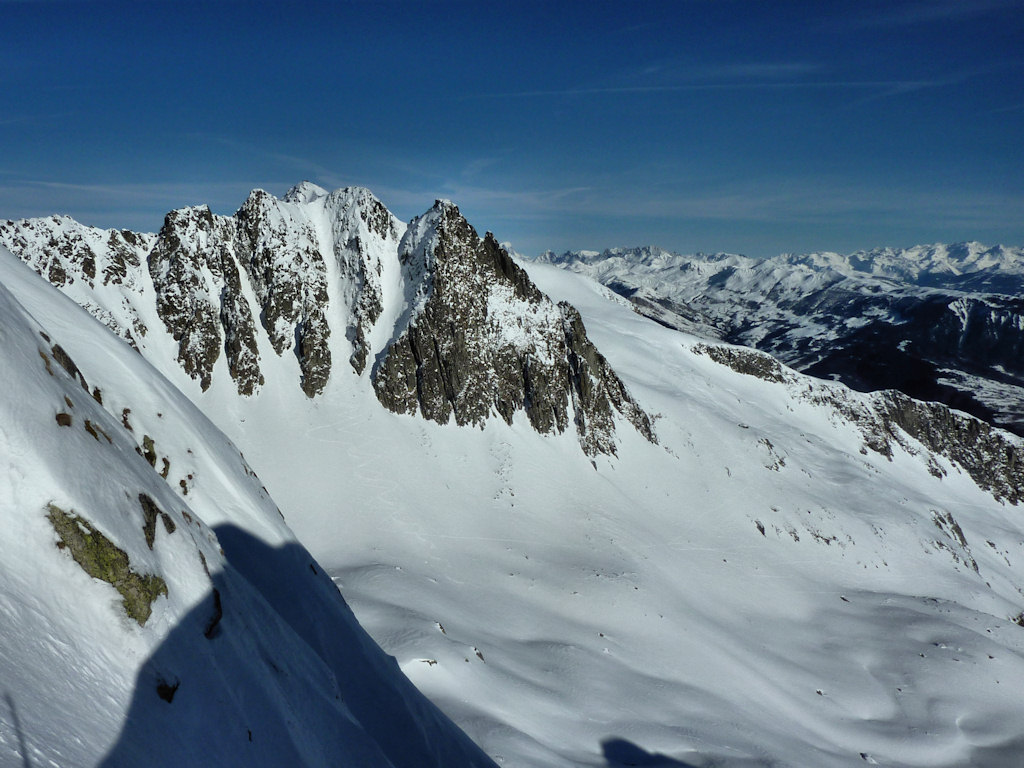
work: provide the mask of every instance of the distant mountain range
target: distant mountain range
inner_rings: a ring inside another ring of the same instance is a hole
[[[1024,435],[1024,249],[963,243],[865,251],[847,255],[820,253],[781,256],[763,260],[725,254],[683,256],[652,247],[589,252],[546,253],[538,259],[590,276],[630,300],[638,311],[670,327],[766,351],[796,369],[818,377],[835,379],[862,391],[894,388],[916,398],[941,402]]]
[[[624,766],[1017,766],[1024,747],[1024,439],[968,414],[891,389],[864,394],[832,380],[845,365],[866,380],[899,382],[900,351],[973,405],[1013,400],[1016,251],[965,246],[842,257],[828,254],[757,261],[736,256],[677,256],[654,248],[520,260],[443,200],[406,224],[365,188],[329,190],[304,182],[280,198],[256,189],[230,217],[198,205],[169,212],[158,234],[95,229],[61,216],[0,223],[0,579],[0,765],[65,765],[620,768]],[[765,349],[825,375],[815,379],[750,346]],[[1013,421],[1009,405],[992,420]]]

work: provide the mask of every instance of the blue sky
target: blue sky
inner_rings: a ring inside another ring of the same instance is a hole
[[[168,209],[205,202],[217,213],[231,214],[255,186],[279,195],[304,178],[331,188],[355,184],[370,187],[399,217],[409,220],[442,196],[455,201],[478,230],[490,230],[522,252],[656,244],[679,252],[728,251],[755,255],[967,240],[1024,245],[1024,0],[937,0],[933,2],[745,2],[722,0],[659,2],[352,2],[322,3],[0,1],[0,219],[66,212],[88,224],[156,231]]]

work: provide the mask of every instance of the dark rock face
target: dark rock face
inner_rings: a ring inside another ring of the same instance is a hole
[[[152,285],[159,316],[178,345],[178,361],[205,391],[212,383],[214,367],[222,352],[240,394],[254,394],[264,381],[260,365],[254,316],[258,318],[278,356],[290,351],[299,363],[301,388],[310,398],[322,392],[332,372],[331,330],[328,320],[327,258],[333,258],[340,277],[336,289],[345,307],[339,308],[352,349],[350,363],[361,374],[371,353],[369,335],[382,310],[382,258],[394,258],[402,225],[367,189],[347,188],[331,193],[306,183],[290,191],[283,201],[256,189],[233,217],[214,216],[206,206],[171,211],[158,235],[88,228],[66,217],[0,222],[0,242],[138,349],[137,340],[148,332],[137,309],[140,296],[148,302]],[[122,294],[93,291],[107,285],[124,287]]]
[[[651,422],[589,339],[579,314],[569,305],[555,305],[537,289],[490,233],[481,239],[453,204],[440,204],[415,221],[403,239],[403,226],[367,189],[347,188],[330,192],[303,182],[281,200],[256,189],[232,217],[216,216],[204,205],[170,212],[157,236],[88,229],[67,218],[0,224],[0,240],[130,342],[147,332],[139,317],[153,308],[177,345],[178,364],[205,390],[211,386],[221,355],[240,395],[254,395],[265,382],[258,342],[262,332],[278,356],[291,352],[299,364],[301,389],[311,398],[322,392],[332,373],[332,351],[346,348],[328,323],[335,323],[351,346],[348,363],[359,376],[369,368],[377,397],[392,411],[421,415],[436,422],[480,426],[495,413],[510,424],[518,410],[542,433],[561,433],[574,424],[582,447],[588,455],[615,453],[617,413],[653,442]]]
[[[700,344],[694,347],[694,351],[708,356],[716,362],[727,366],[740,373],[773,382],[780,382],[785,381],[784,371],[778,361],[769,355],[740,348]]]
[[[919,442],[929,450],[946,457],[963,467],[980,487],[991,492],[997,500],[1004,499],[1015,505],[1024,498],[1024,451],[1020,444],[1012,441],[1004,434],[978,419],[953,411],[941,404],[916,401],[896,391],[880,393],[876,400],[883,417]]]
[[[613,410],[623,414],[647,439],[655,440],[649,419],[589,340],[578,313],[567,304],[557,306],[541,293],[489,232],[482,240],[454,205],[439,201],[430,212],[413,221],[399,249],[412,311],[406,327],[397,329],[395,338],[372,373],[377,398],[393,412],[420,414],[435,422],[481,426],[494,412],[510,424],[516,411],[524,410],[533,427],[543,433],[561,433],[573,419],[583,450],[589,455],[615,453]]]
[[[861,299],[855,307],[857,315],[870,317],[873,312],[899,318],[899,322],[879,318],[845,334],[824,350],[811,343],[799,356],[812,364],[797,367],[814,376],[834,377],[862,391],[892,388],[918,399],[935,400],[1024,435],[1024,400],[977,389],[975,382],[989,382],[1006,392],[1024,392],[1024,300],[1016,297],[935,295],[922,298],[905,297],[896,301],[875,297],[871,302]]]
[[[381,268],[380,262],[370,265],[366,247],[362,239],[357,235],[349,237],[343,245],[343,251],[356,254],[358,258],[359,269],[357,274],[359,295],[354,308],[354,323],[351,335],[354,349],[350,362],[357,373],[362,373],[365,367],[368,353],[367,338],[368,329],[378,320],[382,310],[382,293],[380,284]],[[360,217],[370,231],[384,240],[398,240],[398,234],[392,216],[382,204],[374,198],[359,208]]]
[[[278,356],[293,346],[300,365],[302,390],[311,397],[321,392],[329,377],[331,368],[330,331],[324,312],[328,303],[326,269],[323,257],[318,248],[316,235],[308,223],[294,219],[284,211],[277,200],[261,190],[255,190],[234,216],[239,254],[262,310],[261,321]]]
[[[149,260],[149,269],[157,297],[157,310],[167,329],[179,344],[178,359],[186,373],[198,380],[205,391],[211,385],[213,367],[223,346],[231,373],[240,394],[250,395],[263,383],[251,311],[242,293],[239,271],[234,252],[233,220],[213,216],[207,206],[172,211],[167,216]]]

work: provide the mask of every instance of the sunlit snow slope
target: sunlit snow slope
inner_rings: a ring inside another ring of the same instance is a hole
[[[240,452],[183,396],[134,351],[0,247],[0,364],[5,388],[0,404],[0,613],[0,766],[184,766],[484,766],[493,764],[407,681],[360,627],[328,577],[288,528]]]
[[[242,396],[223,355],[215,359],[208,387],[178,368],[176,344],[151,314],[143,350],[244,452],[300,539],[331,575],[363,624],[413,681],[500,764],[512,766],[718,765],[723,766],[1015,766],[1024,747],[1024,628],[1024,535],[1020,440],[960,414],[886,394],[865,395],[795,373],[761,353],[715,344],[657,325],[593,281],[547,265],[524,265],[540,290],[577,308],[593,345],[653,423],[655,443],[615,412],[614,452],[586,453],[572,431],[538,433],[524,409],[465,427],[385,410],[371,385],[374,368],[415,309],[416,285],[397,244],[380,262],[393,281],[377,320],[368,327],[366,369],[336,365],[313,398],[296,385],[301,375],[297,355],[276,355],[265,336],[255,335],[263,384]],[[341,272],[328,275],[326,316],[345,324],[348,283]],[[353,354],[352,338],[331,326],[331,359],[345,361]],[[33,313],[43,313],[48,301],[24,280],[14,291]],[[306,210],[323,253],[330,227]],[[168,480],[181,494],[178,465],[173,460]],[[77,361],[92,354],[84,344],[69,351]],[[516,324],[506,311],[488,314]]]

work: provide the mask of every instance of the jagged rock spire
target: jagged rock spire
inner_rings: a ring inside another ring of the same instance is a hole
[[[573,421],[586,454],[615,454],[614,411],[624,415],[647,439],[655,440],[649,419],[587,337],[580,315],[568,304],[556,305],[542,293],[489,232],[481,239],[453,203],[439,200],[426,214],[412,221],[398,251],[406,279],[410,315],[374,371],[374,385],[379,400],[392,411],[420,415],[437,422],[480,426],[493,414],[511,423],[517,411],[524,411],[532,426],[541,433],[560,433]]]

